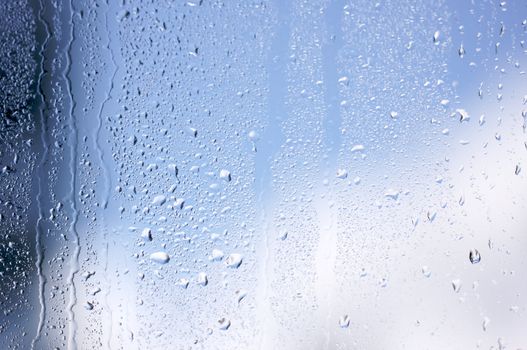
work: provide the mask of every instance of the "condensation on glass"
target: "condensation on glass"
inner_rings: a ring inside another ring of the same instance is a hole
[[[323,0],[257,1],[20,0],[0,2],[0,349],[520,349],[527,348],[527,172],[521,169],[527,165],[527,4],[523,1],[365,1]]]

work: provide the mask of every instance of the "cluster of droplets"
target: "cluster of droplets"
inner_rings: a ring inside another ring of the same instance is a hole
[[[0,346],[4,348],[23,349],[27,344],[31,334],[25,323],[31,321],[33,300],[30,291],[34,286],[34,261],[33,257],[34,237],[31,222],[34,214],[30,209],[34,204],[32,193],[32,175],[36,164],[35,146],[32,139],[39,133],[32,115],[37,71],[37,46],[35,18],[31,5],[26,1],[2,2],[0,6],[1,19],[0,23],[0,193],[0,305],[2,312],[0,319]]]

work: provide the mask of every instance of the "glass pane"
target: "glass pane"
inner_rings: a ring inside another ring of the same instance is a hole
[[[527,4],[523,1],[373,1],[359,0],[185,1],[20,0],[0,2],[0,306],[0,349],[519,349],[527,347],[526,207],[527,121]]]

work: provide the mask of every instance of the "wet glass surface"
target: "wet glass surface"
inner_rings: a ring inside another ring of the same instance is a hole
[[[272,1],[4,0],[0,6],[0,349],[527,349],[527,173],[522,169],[527,163],[527,3],[523,1],[380,1],[306,0]]]

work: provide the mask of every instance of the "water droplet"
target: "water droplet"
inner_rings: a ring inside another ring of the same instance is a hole
[[[427,214],[427,218],[429,222],[432,222],[435,218],[437,214],[436,212],[432,212],[428,211]]]
[[[221,330],[226,330],[230,327],[231,323],[230,320],[227,319],[223,317],[218,320],[218,328]]]
[[[152,241],[152,237],[151,230],[150,228],[146,228],[142,230],[141,236],[142,238],[147,241]]]
[[[339,319],[339,326],[342,328],[348,328],[350,324],[350,317],[347,315],[342,315]]]
[[[228,182],[231,181],[231,175],[230,171],[223,169],[220,172],[219,177],[220,175],[220,179],[222,179]]]
[[[460,58],[463,58],[465,54],[465,49],[463,45],[464,44],[461,44],[459,49],[458,52]]]
[[[248,135],[250,141],[254,142],[258,140],[258,135],[256,131],[253,130],[249,132]]]
[[[476,264],[480,262],[481,260],[481,256],[478,250],[476,249],[472,249],[474,250],[470,250],[469,255],[469,259],[472,264]]]
[[[130,16],[130,12],[128,10],[124,9],[123,9],[119,11],[116,17],[116,19],[119,23]]]
[[[426,266],[426,265],[422,267],[422,272],[425,277],[429,278],[431,275],[431,271],[428,266]]]
[[[470,117],[467,111],[463,109],[456,109],[456,111],[459,115],[459,121],[462,122],[469,121],[470,119]]]
[[[166,197],[163,195],[158,195],[154,197],[152,201],[152,204],[158,206],[162,206],[166,201]]]
[[[439,42],[440,37],[440,33],[439,31],[435,31],[433,35],[433,42],[436,44],[440,43]]]
[[[385,197],[390,199],[397,200],[399,195],[399,191],[392,189],[388,189],[385,193],[384,195]]]
[[[460,279],[455,279],[451,282],[454,292],[458,293],[460,291],[462,284]]]
[[[484,331],[486,331],[488,326],[490,322],[490,319],[488,317],[484,317],[484,319],[482,323],[483,332]]]
[[[169,262],[170,258],[168,254],[164,252],[155,252],[150,255],[150,259],[155,262],[161,264],[165,264]]]
[[[213,249],[210,258],[209,256],[209,260],[214,261],[219,261],[223,259],[224,255],[223,251],[222,251],[218,249]]]
[[[348,175],[348,172],[344,169],[338,169],[336,174],[337,178],[344,179],[346,179]]]
[[[363,145],[359,144],[358,145],[354,145],[351,149],[351,152],[357,152],[362,151],[366,148]]]
[[[190,282],[189,280],[185,278],[181,278],[176,284],[182,288],[185,289],[187,289]]]
[[[338,83],[342,85],[348,85],[349,83],[349,78],[347,76],[343,76],[338,79]]]
[[[201,271],[198,275],[197,280],[197,284],[198,284],[202,286],[206,286],[208,283],[208,278],[206,273],[202,272]]]
[[[233,268],[237,268],[241,265],[243,258],[241,254],[236,253],[232,253],[226,258],[225,263],[227,267]]]
[[[505,348],[505,344],[504,340],[500,337],[499,336],[497,340],[498,346],[498,350],[504,350]]]
[[[359,274],[360,277],[363,278],[361,277],[365,277],[367,276],[367,272],[365,268],[363,268],[365,267],[361,268],[361,270]]]
[[[240,290],[235,291],[235,294],[237,298],[237,302],[239,303],[247,296],[248,292],[248,291],[244,289],[240,289]]]

